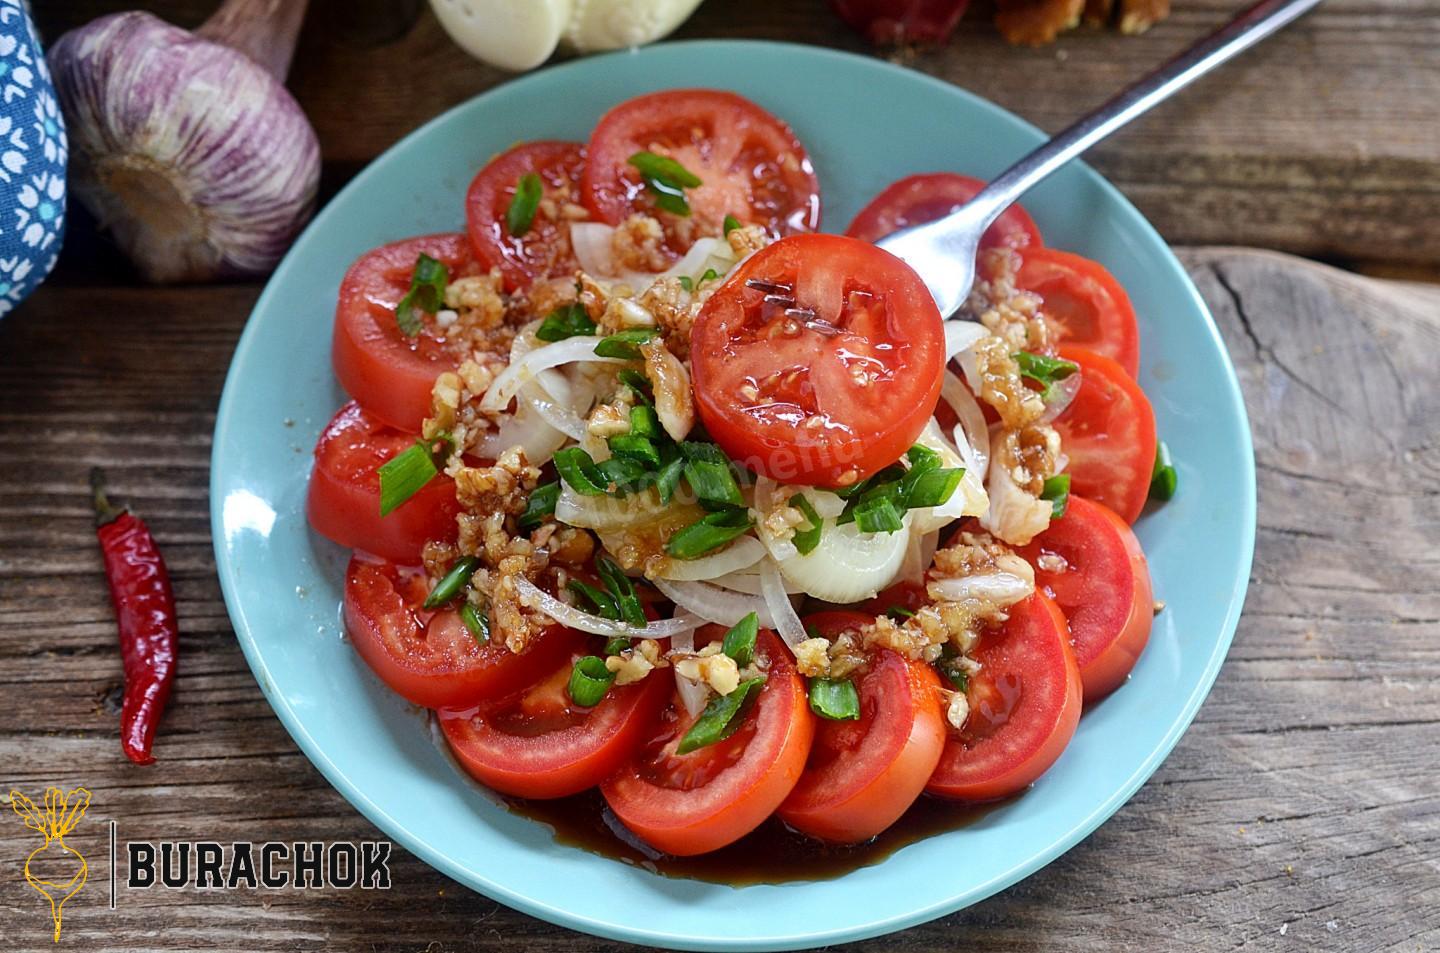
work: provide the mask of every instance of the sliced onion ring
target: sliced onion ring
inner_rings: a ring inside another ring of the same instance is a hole
[[[753,566],[767,555],[765,547],[753,537],[742,536],[718,552],[692,560],[671,560],[660,575],[669,580],[682,581],[709,581]]]
[[[763,599],[721,588],[705,582],[668,580],[661,578],[651,580],[661,592],[678,606],[707,621],[727,626],[733,626],[751,612],[756,612],[761,626],[774,628],[774,622],[766,603]]]
[[[494,381],[482,399],[481,410],[496,412],[505,409],[525,384],[547,369],[570,363],[581,362],[620,364],[628,363],[621,359],[601,357],[594,354],[594,347],[603,339],[596,336],[576,336],[529,351],[508,366]]]
[[[763,598],[773,620],[771,625],[792,650],[801,642],[808,638],[805,628],[791,602],[778,567],[773,559],[766,559],[761,565],[760,579]]]
[[[945,344],[945,353],[947,362],[958,354],[971,348],[990,333],[984,326],[974,321],[951,319],[944,322]]]
[[[580,631],[611,637],[666,639],[683,632],[691,632],[703,622],[699,619],[679,616],[666,620],[657,620],[640,628],[585,612],[558,599],[522,577],[516,580],[516,587],[523,602],[561,624]]]

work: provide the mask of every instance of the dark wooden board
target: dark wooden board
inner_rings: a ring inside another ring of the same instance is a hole
[[[1353,263],[1440,266],[1440,136],[1440,0],[1331,0],[1316,12],[1104,145],[1092,154],[1094,164],[1126,193],[1173,243],[1244,243]],[[293,71],[292,88],[316,125],[329,166],[327,184],[337,184],[403,135],[442,110],[505,80],[508,75],[475,62],[454,46],[419,0],[314,0]],[[1215,27],[1244,5],[1244,0],[1175,0],[1173,16],[1138,38],[1085,28],[1066,35],[1054,46],[1036,50],[1007,47],[993,30],[981,3],[967,16],[953,42],[941,50],[896,56],[901,62],[978,92],[1052,132]],[[823,0],[708,0],[677,37],[764,37],[862,51],[862,42],[834,17]],[[98,14],[131,8],[134,0],[54,0],[37,5],[42,31],[49,38]],[[195,26],[216,3],[212,0],[156,0],[144,6],[184,26]],[[95,270],[88,255],[67,276]],[[77,234],[77,248],[93,246]]]
[[[1183,257],[1215,313],[1239,371],[1253,423],[1259,469],[1260,524],[1252,587],[1233,650],[1200,717],[1156,776],[1109,822],[1069,854],[1023,883],[962,913],[856,949],[1009,951],[1308,950],[1356,953],[1440,950],[1440,491],[1440,368],[1440,289],[1363,279],[1280,255],[1224,249],[1187,251]],[[298,751],[265,702],[234,640],[214,575],[206,492],[213,416],[232,348],[258,290],[246,287],[127,290],[49,287],[0,324],[0,692],[7,717],[0,731],[3,790],[85,785],[95,794],[88,817],[68,840],[90,858],[92,883],[67,906],[62,948],[91,951],[526,951],[619,949],[521,915],[456,885],[399,849],[392,860],[394,889],[380,892],[122,892],[116,912],[105,907],[106,819],[118,820],[121,840],[359,840],[383,837],[336,793]],[[152,769],[130,767],[117,748],[115,698],[121,676],[111,615],[87,509],[86,471],[105,464],[115,487],[150,519],[175,575],[185,658]],[[0,818],[0,916],[7,950],[52,950],[43,900],[20,879],[20,862],[39,842],[10,815]]]

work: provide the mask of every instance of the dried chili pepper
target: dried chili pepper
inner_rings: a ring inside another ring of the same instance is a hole
[[[144,765],[154,763],[151,747],[159,718],[169,698],[176,667],[178,631],[173,593],[165,563],[146,524],[125,508],[112,506],[106,497],[103,472],[97,467],[91,474],[97,529],[118,624],[125,680],[121,722],[121,743],[126,756],[134,763]]]

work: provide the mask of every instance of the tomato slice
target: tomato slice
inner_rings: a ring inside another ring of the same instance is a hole
[[[873,838],[895,822],[923,791],[938,762],[947,737],[939,703],[939,681],[933,667],[884,648],[873,655],[869,669],[857,679],[862,714],[857,721],[817,720],[815,737],[803,776],[777,811],[781,819],[795,829],[830,843],[853,844]],[[852,611],[836,610],[809,615],[805,621],[824,637],[834,636],[872,623],[875,617]]]
[[[588,709],[574,705],[566,690],[574,662],[587,653],[584,647],[578,649],[549,675],[506,699],[461,711],[441,711],[441,728],[456,758],[473,777],[500,792],[527,798],[552,798],[568,796],[597,785],[633,756],[647,737],[672,691],[673,681],[668,670],[657,670],[638,683],[611,688],[597,706]]]
[[[1021,266],[1015,277],[1016,288],[1038,294],[1043,300],[1043,312],[1058,332],[1059,344],[1086,348],[1118,362],[1132,378],[1138,375],[1139,333],[1135,312],[1126,292],[1110,272],[1098,263],[1074,254],[1048,248],[1024,250]]]
[[[1129,524],[1140,516],[1148,496],[1157,444],[1154,416],[1150,403],[1132,377],[1116,361],[1082,348],[1061,346],[1059,356],[1080,365],[1082,383],[1072,403],[1054,422],[1064,452],[1068,457],[1072,492],[1106,505]]]
[[[400,332],[394,310],[408,291],[418,255],[424,253],[443,262],[454,277],[472,265],[469,241],[462,234],[438,234],[395,242],[368,252],[351,265],[340,286],[332,346],[332,358],[336,376],[347,393],[389,425],[417,433],[430,410],[432,389],[436,376],[457,366],[457,358],[429,320],[424,321],[421,332],[411,339]]]
[[[783,643],[770,630],[761,630],[757,640],[756,655],[767,667],[767,680],[750,706],[739,729],[727,739],[683,755],[675,753],[679,741],[694,722],[676,697],[665,709],[654,732],[639,754],[600,787],[609,806],[628,829],[654,848],[679,857],[704,853],[732,843],[762,823],[786,798],[802,774],[814,733],[814,719],[808,709],[805,685]],[[724,629],[712,625],[697,635],[697,645],[722,636]]]
[[[838,236],[813,234],[788,237],[757,252],[715,291],[697,316],[692,331],[692,368],[697,408],[712,438],[733,458],[783,483],[849,485],[895,461],[911,446],[936,407],[944,365],[944,332],[934,300],[917,274],[897,258],[869,244]]]
[[[1104,505],[1071,494],[1065,515],[1019,551],[1035,568],[1036,584],[1050,595],[1067,617],[1087,703],[1102,698],[1123,683],[1147,644],[1153,618],[1153,597],[1146,559],[1131,528]]]
[[[1051,599],[1039,592],[1010,609],[1008,621],[983,635],[974,656],[982,668],[970,677],[967,694],[971,712],[961,731],[950,729],[944,752],[927,788],[930,793],[957,800],[984,801],[1006,797],[1027,787],[1054,764],[1074,734],[1081,711],[1082,687],[1064,616]]]
[[[568,220],[537,211],[528,230],[518,237],[510,235],[505,222],[520,178],[531,172],[542,181],[542,195],[557,207],[580,203],[580,181],[585,162],[583,145],[560,141],[540,141],[518,145],[491,160],[473,179],[466,196],[467,229],[474,254],[485,268],[499,268],[508,291],[526,287],[537,279],[572,276],[578,267],[571,245]]]
[[[388,686],[410,702],[429,708],[464,707],[511,693],[551,672],[585,642],[583,634],[558,626],[545,630],[521,653],[512,653],[498,636],[482,645],[451,607],[432,612],[420,608],[427,594],[425,577],[420,570],[356,555],[347,568],[344,604],[346,630],[358,654]]]
[[[415,444],[418,436],[388,427],[354,401],[345,404],[320,435],[314,453],[315,463],[307,489],[307,516],[315,531],[343,546],[364,551],[401,563],[418,564],[424,544],[429,540],[454,539],[458,509],[453,480],[442,473],[387,516],[380,516],[380,486],[378,469],[384,463]]]
[[[953,173],[944,172],[912,175],[894,182],[875,197],[852,220],[845,234],[872,243],[903,228],[936,220],[958,209],[970,201],[987,184],[982,180]],[[985,233],[980,244],[981,249],[997,247],[1038,248],[1043,244],[1039,230],[1030,216],[1019,204],[1012,204]]]
[[[700,186],[684,190],[692,213],[687,217],[659,212],[671,252],[679,256],[700,236],[721,234],[724,217],[730,214],[743,223],[759,225],[774,236],[817,229],[820,217],[819,183],[804,147],[785,123],[740,95],[720,90],[692,89],[651,93],[620,103],[602,117],[591,136],[582,184],[587,206],[597,218],[614,226],[636,211],[655,213],[655,204],[638,172],[628,161],[637,152],[647,151],[669,156],[702,181]]]

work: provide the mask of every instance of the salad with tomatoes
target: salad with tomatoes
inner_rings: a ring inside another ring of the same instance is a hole
[[[406,238],[361,255],[340,284],[333,340],[334,372],[351,398],[319,436],[307,502],[313,529],[353,551],[343,587],[345,628],[358,654],[396,694],[433,711],[456,761],[479,781],[511,797],[560,798],[597,787],[617,821],[655,850],[683,857],[731,844],[773,816],[821,842],[850,845],[877,836],[924,796],[976,803],[1011,796],[1036,781],[1063,752],[1087,702],[1121,686],[1146,644],[1155,607],[1145,557],[1130,527],[1152,496],[1169,497],[1175,480],[1137,376],[1137,321],[1123,288],[1096,262],[1046,247],[1034,222],[1017,205],[994,225],[982,248],[981,277],[963,314],[944,322],[919,276],[872,241],[963,205],[983,183],[951,172],[908,177],[883,190],[840,235],[819,233],[820,187],[804,146],[782,120],[728,91],[680,90],[638,96],[601,116],[588,142],[526,141],[491,159],[465,195],[465,231]]]

